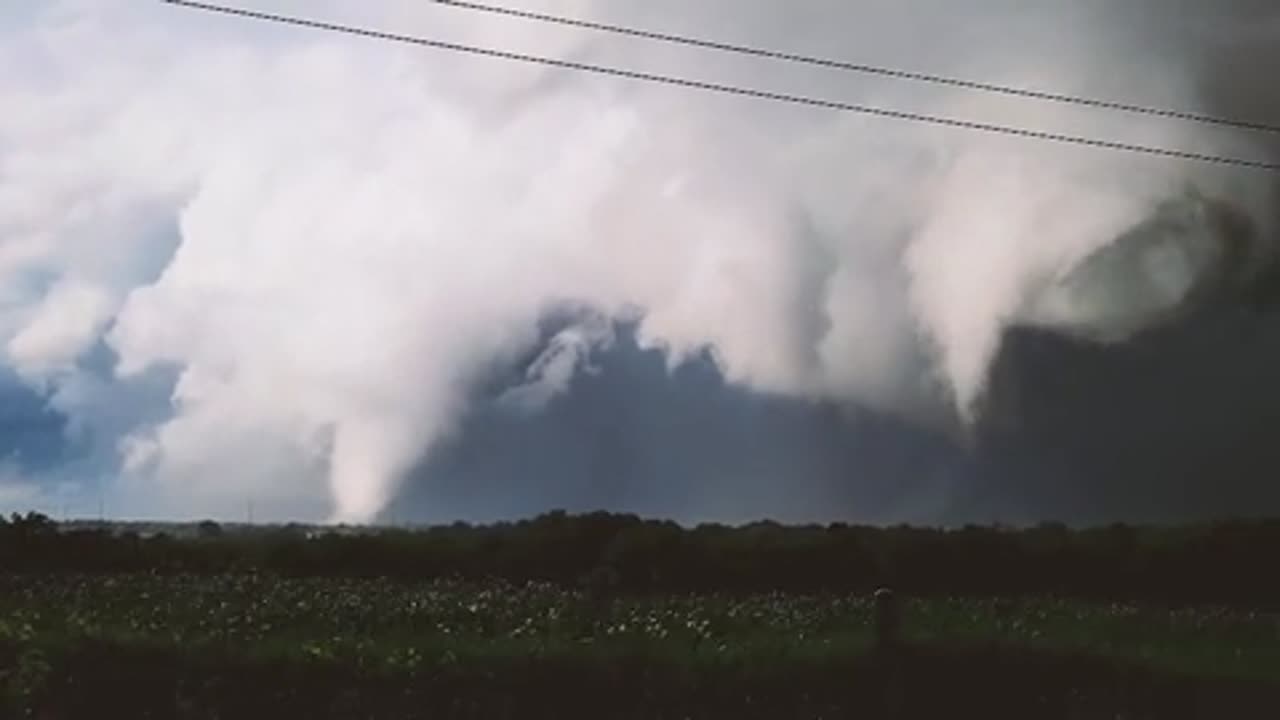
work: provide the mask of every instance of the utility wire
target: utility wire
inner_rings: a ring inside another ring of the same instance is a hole
[[[952,87],[1029,99],[1158,117],[1260,132],[1280,134],[1280,125],[1222,117],[1178,110],[1144,106],[1120,102],[983,82],[875,65],[849,62],[734,44],[688,36],[597,22],[463,0],[429,0],[434,3],[460,9],[544,23],[578,28],[717,51],[904,80]]]
[[[362,27],[212,4],[193,0],[160,0],[165,4],[196,10],[305,28],[315,29],[472,55],[487,57],[723,94],[840,111],[924,124],[1059,143],[1280,173],[1280,164],[1256,160],[1114,141],[912,112],[806,96],[768,91],[566,60],[393,33]]]

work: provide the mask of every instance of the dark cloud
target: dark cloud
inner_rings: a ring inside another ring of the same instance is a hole
[[[1024,519],[1059,519],[1090,523],[1129,520],[1178,521],[1233,515],[1273,514],[1280,511],[1280,487],[1274,472],[1280,465],[1280,446],[1273,435],[1280,419],[1280,313],[1216,307],[1176,325],[1114,346],[1090,345],[1039,332],[1014,331],[1008,336],[993,376],[987,427],[978,457],[982,469],[970,504],[978,508],[987,503],[996,514]]]
[[[709,358],[699,358],[668,374],[661,353],[639,349],[625,330],[618,344],[594,359],[600,373],[581,374],[539,414],[513,413],[491,402],[479,402],[454,440],[411,475],[406,488],[384,517],[424,521],[513,518],[557,508],[576,510],[608,509],[689,520],[742,521],[765,517],[794,521],[922,522],[933,523],[1063,521],[1078,524],[1185,521],[1280,512],[1280,445],[1273,436],[1280,419],[1280,316],[1275,310],[1217,306],[1122,344],[1097,345],[1035,330],[1010,330],[994,369],[984,420],[970,448],[874,413],[763,395],[725,384]]]
[[[0,462],[11,462],[19,472],[25,475],[46,470],[66,460],[69,448],[64,432],[68,420],[64,416],[48,407],[48,399],[9,373],[0,368]]]
[[[427,462],[415,471],[384,517],[425,520],[513,518],[556,508],[581,511],[607,509],[693,521],[706,519],[737,522],[769,517],[787,521],[925,519],[934,517],[944,475],[964,460],[945,440],[876,414],[760,393],[726,384],[709,355],[694,358],[669,373],[662,352],[638,348],[630,326],[620,326],[618,343],[591,359],[598,372],[576,374],[566,392],[535,414],[514,412],[494,402],[479,401],[453,441],[433,452]]]

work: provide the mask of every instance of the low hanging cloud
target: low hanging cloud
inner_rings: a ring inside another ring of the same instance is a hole
[[[868,407],[941,432],[958,432],[976,420],[1004,332],[1021,324],[1115,342],[1170,316],[1238,259],[1219,248],[1243,242],[1250,267],[1270,261],[1274,186],[1258,172],[956,131],[624,82],[200,14],[154,3],[69,0],[15,13],[0,41],[0,330],[4,363],[72,420],[110,444],[121,499],[141,512],[237,514],[248,496],[275,515],[366,521],[387,507],[405,474],[458,432],[479,387],[539,353],[540,320],[568,304],[589,308],[588,319],[563,331],[499,402],[534,413],[615,340],[610,320],[635,320],[641,344],[663,349],[671,365],[709,350],[727,381],[755,392]],[[1275,16],[1243,2],[1193,8],[1157,27],[1140,10],[1160,3],[944,2],[698,2],[544,1],[539,9],[1142,103],[1213,112],[1248,106],[1218,86],[1217,52],[1274,56]],[[468,14],[427,2],[311,3],[260,0],[251,6],[529,52],[1128,142],[1263,159],[1272,150],[1253,137],[1164,119],[1121,115],[693,52]],[[149,393],[156,373],[172,373],[168,408],[123,422],[103,410]],[[86,358],[111,355],[110,375],[93,374]],[[1229,228],[1213,219],[1224,213],[1243,220]]]

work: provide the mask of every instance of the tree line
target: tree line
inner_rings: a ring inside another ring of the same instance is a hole
[[[900,526],[879,528],[843,524],[788,526],[766,521],[738,527],[710,524],[685,529],[676,523],[608,513],[577,515],[553,512],[529,520],[488,525],[455,524],[418,530],[372,529],[357,532],[317,531],[297,525],[229,532],[214,522],[201,523],[193,537],[115,531],[109,528],[66,530],[42,515],[0,517],[0,573],[127,572],[184,573],[262,572],[293,576],[375,576],[413,580],[440,578],[601,584],[624,593],[753,592],[820,593],[869,592],[886,585],[908,594],[992,596],[1047,595],[1093,600],[1180,604],[1207,603],[1280,610],[1280,576],[1272,568],[1280,552],[1280,520],[1242,520],[1181,527],[1139,527],[1124,525],[1084,529],[1048,524],[1022,529],[981,526],[947,529]]]

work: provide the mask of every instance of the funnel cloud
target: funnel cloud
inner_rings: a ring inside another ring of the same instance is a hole
[[[1161,519],[1280,510],[1266,428],[1280,412],[1276,383],[1263,369],[1280,360],[1280,323],[1272,309],[1277,249],[1277,178],[1265,172],[913,124],[505,63],[121,0],[62,0],[0,11],[0,383],[0,506],[106,503],[120,516],[240,517],[251,502],[260,518],[347,521],[513,517],[555,507],[620,509],[681,518],[897,521]],[[1267,70],[1280,64],[1280,10],[1265,2],[930,0],[837,2],[542,0],[521,7],[764,47],[1244,120],[1280,123],[1280,99]],[[1280,136],[722,55],[492,17],[413,0],[358,3],[246,0],[242,6],[542,55],[1044,131],[1279,162]]]

